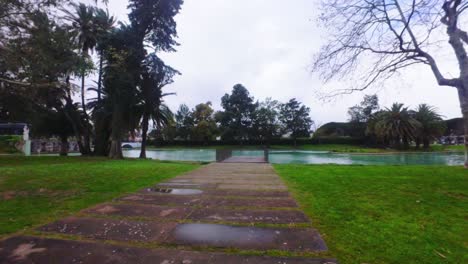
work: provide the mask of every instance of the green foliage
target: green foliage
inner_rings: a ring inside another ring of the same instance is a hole
[[[425,149],[429,148],[430,143],[436,139],[444,134],[445,130],[445,125],[443,122],[442,116],[438,114],[434,107],[432,107],[426,104],[420,104],[414,112],[412,113],[414,118],[421,124],[416,133],[416,139],[415,139],[417,146],[422,142]]]
[[[467,210],[468,184],[466,171],[461,167],[439,166],[389,166],[275,165],[275,169],[287,183],[294,196],[325,240],[329,249],[326,255],[338,258],[339,263],[466,263],[466,238],[467,222],[463,220]]]
[[[211,101],[206,103],[198,104],[195,108],[192,114],[193,118],[194,125],[192,130],[192,134],[191,138],[196,141],[200,141],[205,143],[214,140],[217,133],[217,128],[216,123],[214,119],[214,111],[211,105]]]
[[[410,141],[416,138],[417,131],[421,128],[421,124],[413,117],[409,109],[402,104],[398,103],[394,103],[391,108],[387,108],[383,111],[377,113],[369,123],[368,128],[368,132],[374,134],[382,140],[382,141],[387,142],[394,146],[399,146],[403,142],[404,147],[408,147]]]
[[[258,107],[254,113],[253,128],[256,138],[269,142],[273,138],[281,136],[281,125],[279,121],[279,110],[280,104],[278,101],[267,98],[265,101],[260,103]]]
[[[0,135],[0,153],[9,153],[7,154],[19,153],[15,146],[18,143],[22,140],[21,136],[11,135]]]
[[[310,117],[310,109],[293,98],[286,103],[281,105],[280,108],[279,120],[281,121],[284,127],[284,132],[291,134],[291,137],[295,139],[299,137],[306,137],[310,136],[311,127],[314,123]]]
[[[179,44],[174,40],[177,36],[176,22],[174,18],[179,12],[183,3],[183,0],[161,0],[157,1],[137,0],[129,0],[128,8],[131,10],[129,17],[132,26],[136,31],[136,35],[140,38],[137,41],[143,42],[143,40],[148,40],[156,51],[175,51],[174,47]]]
[[[224,110],[224,111],[217,113],[217,120],[220,124],[220,128],[222,132],[222,139],[233,139],[241,142],[250,138],[252,125],[253,121],[252,118],[258,104],[254,102],[254,98],[250,96],[248,91],[242,84],[236,84],[233,88],[231,94],[225,94],[221,99],[221,104]]]
[[[187,105],[183,104],[181,104],[175,115],[176,125],[177,137],[183,140],[189,140],[191,137],[191,132],[193,125],[194,127],[194,122],[192,113]]]
[[[365,95],[363,101],[358,105],[349,108],[348,113],[349,117],[349,121],[353,123],[365,123],[369,121],[372,117],[374,113],[378,111],[380,109],[378,96],[376,94],[372,95]]]
[[[101,158],[90,158],[72,157],[68,158],[50,157],[0,157],[0,193],[5,194],[9,193],[10,198],[0,201],[0,236],[47,223],[77,212],[82,209],[117,197],[157,183],[161,181],[199,167],[195,164],[181,163],[164,163],[147,160],[135,160],[113,161]]]

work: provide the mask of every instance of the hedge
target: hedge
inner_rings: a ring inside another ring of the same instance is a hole
[[[13,135],[0,135],[0,153],[16,153],[20,152],[16,149],[15,145],[19,142],[21,141],[21,136]]]

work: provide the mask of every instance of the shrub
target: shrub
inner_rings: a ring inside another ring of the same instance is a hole
[[[20,151],[18,150],[17,150],[16,146],[21,140],[21,136],[13,135],[0,135],[0,153],[17,153]]]

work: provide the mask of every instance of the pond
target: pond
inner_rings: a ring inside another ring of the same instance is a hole
[[[385,154],[358,154],[338,153],[315,151],[281,150],[272,150],[269,154],[270,163],[287,164],[295,163],[300,164],[351,164],[374,165],[447,165],[454,166],[463,165],[464,161],[464,157],[463,153],[407,153]],[[178,150],[147,150],[147,157],[160,160],[188,161],[214,162],[216,155],[215,150],[199,149],[180,149]],[[263,151],[242,150],[233,152],[233,156],[263,156]],[[139,157],[139,150],[125,150],[123,154],[127,157]]]

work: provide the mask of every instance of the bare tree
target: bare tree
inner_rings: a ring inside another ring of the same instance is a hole
[[[318,72],[325,82],[334,79],[340,79],[346,76],[359,75],[358,82],[354,82],[356,86],[343,90],[336,91],[333,95],[361,91],[380,84],[406,68],[417,64],[426,65],[431,69],[439,86],[447,86],[457,89],[464,122],[465,134],[465,167],[468,168],[468,60],[466,49],[468,42],[468,33],[459,26],[465,24],[462,16],[468,9],[468,0],[322,0],[323,12],[319,20],[328,29],[329,37],[328,42],[314,59],[313,71]],[[449,51],[454,53],[459,70],[454,75],[459,77],[451,78],[445,76],[448,69],[441,70],[440,65],[442,61],[435,58],[436,53],[447,40],[444,51]]]

